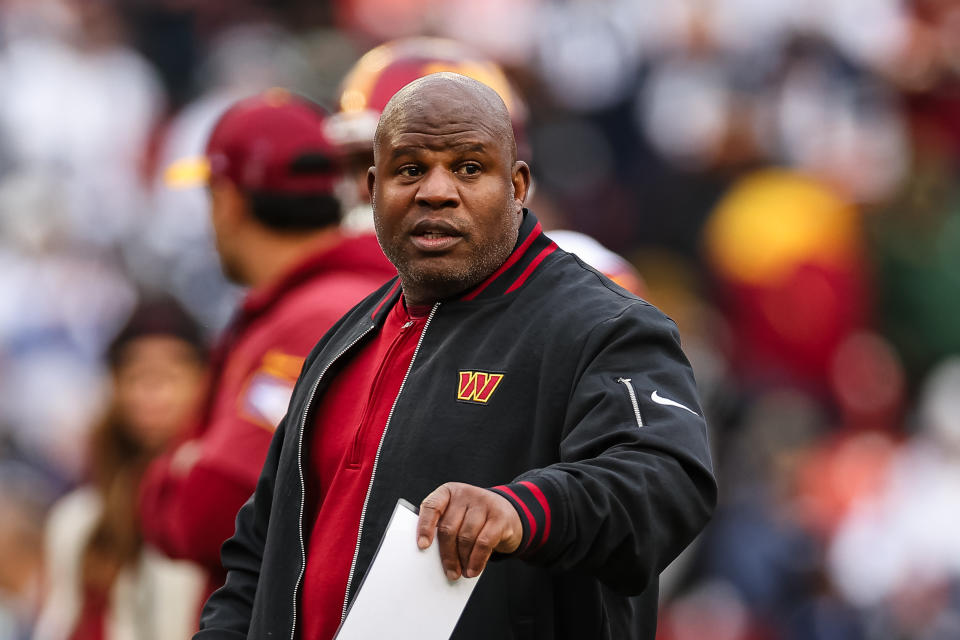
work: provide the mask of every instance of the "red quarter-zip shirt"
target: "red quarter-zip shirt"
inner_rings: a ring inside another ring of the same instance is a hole
[[[429,309],[414,309],[409,313],[401,297],[389,314],[382,329],[346,366],[335,378],[317,406],[310,442],[307,497],[308,511],[304,521],[309,533],[306,568],[301,598],[304,640],[330,640],[339,625],[364,502],[373,471],[375,457],[391,411],[412,361]]]

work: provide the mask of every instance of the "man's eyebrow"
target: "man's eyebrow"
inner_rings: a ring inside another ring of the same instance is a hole
[[[464,143],[449,145],[438,145],[434,147],[428,144],[412,145],[406,145],[397,147],[392,150],[390,157],[392,159],[407,155],[415,155],[421,152],[425,149],[431,149],[448,148],[460,153],[484,153],[488,150],[483,143],[477,142],[464,142]]]
[[[393,159],[406,155],[414,155],[422,149],[422,147],[418,145],[408,145],[394,148],[390,154],[390,158]]]
[[[465,152],[471,152],[482,153],[486,151],[486,147],[482,143],[476,142],[469,142],[456,145],[453,145],[453,148],[462,153]]]

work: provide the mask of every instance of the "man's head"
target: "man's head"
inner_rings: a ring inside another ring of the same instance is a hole
[[[375,136],[374,165],[368,172],[368,186],[373,204],[375,225],[382,249],[400,273],[406,298],[413,304],[425,304],[457,294],[481,282],[504,262],[514,247],[522,217],[522,207],[531,180],[528,165],[519,161],[508,109],[495,91],[478,81],[452,73],[437,73],[418,79],[395,94],[384,109]]]
[[[324,135],[324,113],[317,105],[281,89],[273,89],[259,95],[237,102],[220,117],[209,138],[204,156],[199,162],[179,163],[168,172],[168,176],[187,175],[194,180],[180,180],[180,184],[205,181],[211,196],[211,220],[222,265],[227,276],[244,284],[250,284],[244,264],[252,258],[249,241],[252,235],[268,235],[293,239],[336,226],[339,221],[340,208],[332,190],[340,174],[336,150]]]
[[[518,146],[520,159],[528,161],[529,147],[526,143],[526,105],[501,68],[492,60],[460,42],[444,38],[418,36],[393,40],[375,47],[362,56],[344,77],[338,99],[338,111],[327,118],[326,133],[345,151],[346,179],[337,189],[345,208],[344,223],[355,228],[371,228],[372,221],[366,184],[367,170],[372,163],[374,133],[380,116],[390,98],[399,90],[416,79],[434,73],[446,71],[463,75],[479,81],[495,90],[507,105]]]

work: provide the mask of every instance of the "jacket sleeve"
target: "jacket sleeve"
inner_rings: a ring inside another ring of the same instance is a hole
[[[217,582],[223,579],[219,547],[234,532],[234,520],[238,510],[253,492],[276,426],[286,407],[282,402],[283,394],[290,394],[305,356],[316,343],[317,324],[308,330],[302,318],[296,317],[297,322],[285,324],[267,348],[252,349],[241,344],[227,362],[218,385],[209,391],[212,408],[190,438],[171,451],[152,461],[141,483],[139,505],[141,528],[145,539],[172,558],[191,560],[203,566]]]
[[[215,459],[203,454],[204,443],[201,439],[187,441],[177,449],[153,461],[148,469],[141,487],[139,503],[141,528],[145,539],[170,557],[197,562],[213,575],[220,575],[220,545],[234,532],[234,519],[238,510],[250,496],[256,483],[254,467],[246,474],[232,472],[217,465]],[[183,470],[177,460],[195,447],[201,457]],[[256,446],[261,451],[266,451],[271,435],[265,431],[257,436],[264,441]]]
[[[561,571],[578,571],[592,574],[612,589],[627,595],[641,593],[706,524],[716,502],[716,486],[712,471],[706,433],[691,367],[683,354],[675,324],[652,307],[638,302],[616,317],[598,325],[581,344],[583,345],[560,439],[559,463],[527,472],[495,490],[513,503],[525,528],[518,554],[529,562]]]
[[[267,458],[253,494],[240,509],[236,516],[235,534],[223,544],[221,551],[222,564],[227,572],[226,583],[211,595],[203,608],[200,624],[200,631],[194,635],[194,640],[238,640],[247,638],[254,600],[260,575],[260,570],[273,498],[277,470],[287,421],[286,417],[275,433],[267,454]]]

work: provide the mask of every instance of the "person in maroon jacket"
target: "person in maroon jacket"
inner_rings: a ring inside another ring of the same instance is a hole
[[[224,581],[219,552],[221,544],[233,533],[236,511],[252,494],[275,427],[283,417],[304,358],[317,341],[346,311],[397,272],[384,256],[373,234],[349,237],[339,231],[339,205],[332,192],[339,175],[336,150],[323,135],[324,112],[310,102],[278,88],[234,104],[218,121],[208,141],[205,157],[185,172],[186,164],[170,168],[182,178],[186,174],[204,177],[211,197],[211,219],[222,267],[229,278],[251,288],[213,353],[209,386],[190,436],[153,463],[144,477],[139,506],[143,538],[172,557],[193,560],[207,569],[211,591]]]

